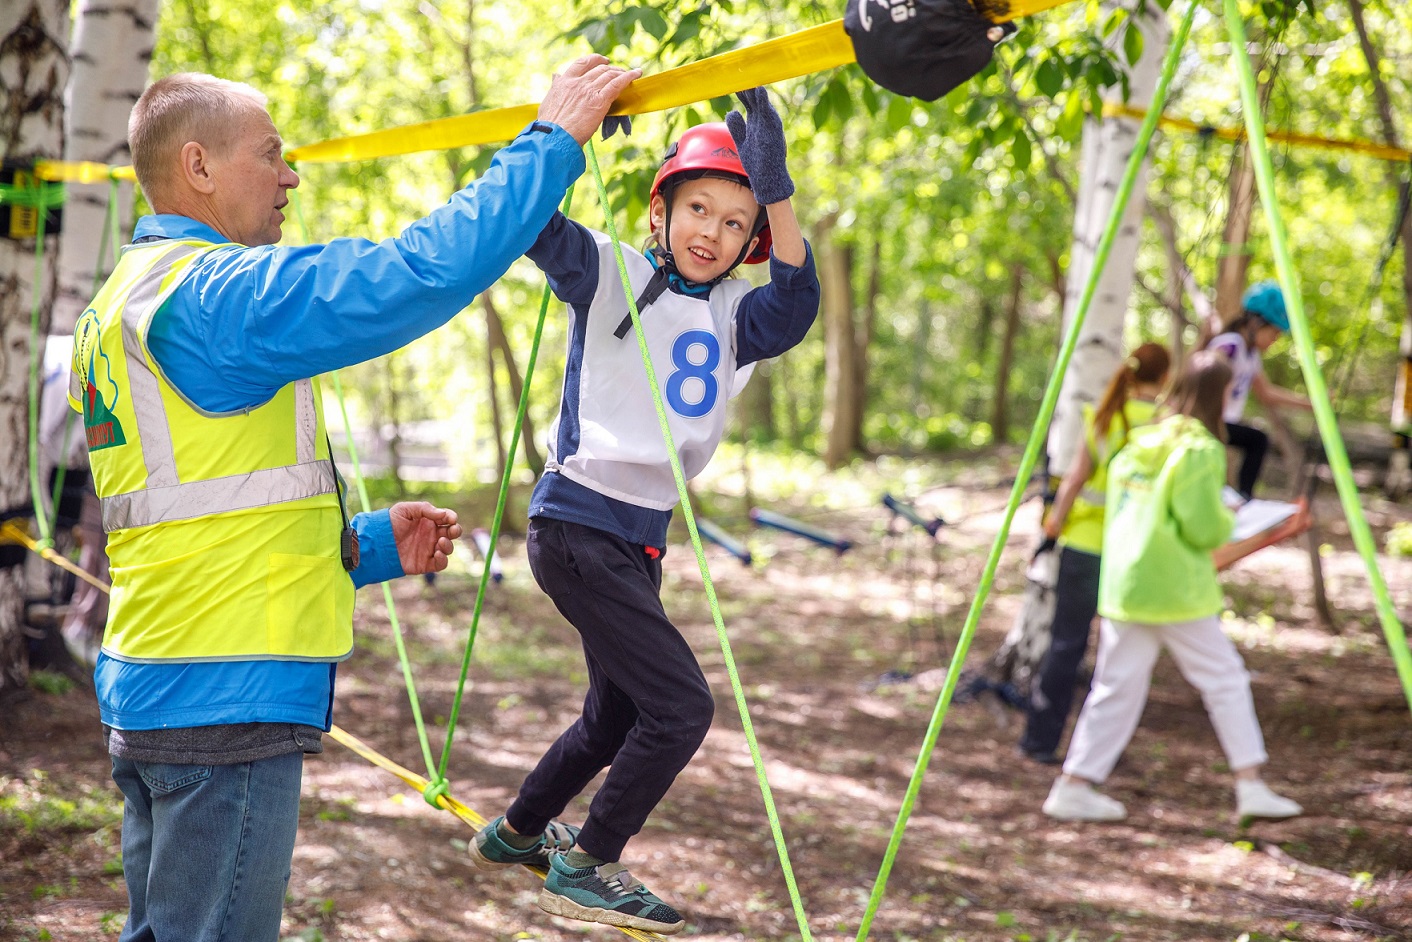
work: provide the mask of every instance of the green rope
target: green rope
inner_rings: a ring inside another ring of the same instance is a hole
[[[44,512],[42,502],[43,490],[40,478],[39,410],[40,374],[43,355],[40,331],[44,277],[44,245],[46,237],[45,228],[49,209],[62,204],[64,196],[63,187],[59,186],[57,195],[46,193],[54,186],[40,180],[32,193],[29,188],[8,187],[8,194],[0,187],[0,200],[6,200],[16,205],[29,205],[40,209],[36,216],[35,255],[35,271],[32,294],[31,314],[28,429],[29,433],[29,465],[31,492],[34,514],[39,530],[38,546],[41,550],[53,547],[52,531],[48,515]]]
[[[617,264],[671,467],[681,501],[683,516],[688,528],[710,607],[715,628],[751,755],[774,841],[803,941],[810,942],[812,937],[794,875],[764,764],[710,574],[671,430],[623,256],[610,204],[591,140],[585,150],[604,212],[607,233],[612,241]]]
[[[25,208],[36,208],[44,211],[38,214],[38,226],[42,233],[43,217],[47,215],[48,211],[62,206],[67,198],[64,184],[38,180],[33,184],[18,185],[12,184],[0,184],[0,203]]]
[[[1274,172],[1267,145],[1255,78],[1246,45],[1246,35],[1237,0],[1225,0],[1225,16],[1240,88],[1250,150],[1262,207],[1266,216],[1277,273],[1290,314],[1291,332],[1296,352],[1325,451],[1354,544],[1365,564],[1375,602],[1375,607],[1407,701],[1412,708],[1412,655],[1402,626],[1377,563],[1375,543],[1362,510],[1357,489],[1325,382],[1320,369],[1274,185]]]
[[[383,582],[381,586],[406,687],[419,742],[428,771],[428,778],[434,782],[438,779],[414,681],[394,600],[389,582]],[[371,512],[371,503],[362,472],[339,372],[333,370],[329,375],[337,399],[345,430],[346,440],[361,508],[365,512]],[[309,231],[299,191],[294,189],[291,194],[302,236],[306,244],[310,243]]]
[[[1039,452],[1059,395],[1061,381],[1067,369],[1108,258],[1160,116],[1198,5],[1192,0],[1168,50],[1154,94],[1138,134],[1107,223],[1095,253],[1083,293],[1068,328],[1019,467],[1002,522],[991,549],[934,710],[929,727],[856,938],[865,941],[886,889],[886,884],[959,679],[960,673],[986,601],[1016,512],[1037,463]]]
[[[444,776],[448,767],[453,735],[458,719],[487,589],[491,582],[493,561],[501,530],[514,468],[514,461],[528,409],[531,383],[541,342],[551,294],[550,286],[546,283],[542,295],[538,317],[525,369],[517,412],[506,457],[490,531],[488,549],[472,612],[471,623],[464,651],[459,680],[448,720],[441,759],[438,769],[440,775]],[[562,211],[568,215],[575,189],[571,183],[563,200]]]

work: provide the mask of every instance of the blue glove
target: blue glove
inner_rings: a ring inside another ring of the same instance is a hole
[[[602,139],[606,141],[616,133],[621,130],[624,136],[630,136],[632,129],[631,116],[606,116],[601,128]]]
[[[786,146],[781,118],[769,100],[764,88],[758,87],[736,93],[749,114],[749,122],[737,111],[730,112],[725,119],[748,177],[753,195],[759,204],[767,205],[788,199],[796,190],[786,167]]]

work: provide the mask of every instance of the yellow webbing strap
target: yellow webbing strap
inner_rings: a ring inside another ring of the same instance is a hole
[[[1381,159],[1405,163],[1412,159],[1412,150],[1359,139],[1337,139],[1268,129],[1266,139],[1297,145],[1355,152]],[[1239,141],[1246,137],[1245,127],[1216,127],[1200,124],[1191,120],[1163,115],[1158,120],[1159,126],[1197,133],[1209,133],[1226,140]],[[1103,109],[1103,117],[1119,116],[1141,119],[1146,115],[1145,109],[1119,103],[1107,103]]]
[[[855,62],[853,47],[840,19],[638,79],[617,100],[610,115],[632,115],[667,110]],[[498,142],[511,139],[535,118],[538,106],[531,104],[495,109],[330,140],[296,148],[286,158],[298,162],[345,162]],[[980,4],[991,19],[999,23],[1061,5],[1072,0],[1004,0]]]
[[[377,752],[361,740],[336,725],[332,725],[328,733],[331,738],[371,763],[389,772],[420,793],[424,793],[429,784],[427,779],[391,760]],[[488,824],[487,819],[449,795],[442,792],[436,799],[438,805],[456,816],[476,831]],[[656,933],[621,927],[614,927],[639,942],[664,942],[664,937]],[[528,867],[543,878],[546,872],[542,867]]]
[[[110,586],[78,567],[67,558],[47,547],[42,547],[13,519],[0,526],[0,543],[16,543],[24,546],[47,560],[102,591],[106,594],[110,592]]]
[[[856,61],[841,19],[639,79],[619,97],[610,115],[632,115],[666,110],[821,71]],[[489,110],[334,139],[295,148],[286,155],[291,162],[346,162],[498,142],[510,139],[534,119],[539,105],[529,104]],[[35,165],[40,178],[52,182],[95,183],[114,178],[136,181],[132,166],[112,167],[94,162],[40,161]],[[992,22],[1006,22],[1073,2],[1069,0],[972,0],[977,8]]]
[[[58,182],[88,184],[106,182],[112,179],[118,179],[135,182],[136,178],[133,166],[114,166],[88,161],[71,161],[41,160],[35,162],[35,173],[40,179],[51,182]]]

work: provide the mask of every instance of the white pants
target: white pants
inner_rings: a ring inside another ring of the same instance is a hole
[[[1184,678],[1198,690],[1232,771],[1265,763],[1267,756],[1251,693],[1248,673],[1234,644],[1224,635],[1216,615],[1194,621],[1157,625],[1102,621],[1093,683],[1074,730],[1063,769],[1066,774],[1098,783],[1105,781],[1134,734],[1147,699],[1152,671],[1162,647],[1168,648]]]

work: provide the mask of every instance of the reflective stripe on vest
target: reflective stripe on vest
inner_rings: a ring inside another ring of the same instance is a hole
[[[148,336],[174,295],[214,252],[244,252],[242,247],[191,239],[130,247],[77,325],[74,368],[80,384],[95,484],[107,532],[113,591],[102,651],[123,662],[163,664],[215,661],[338,661],[351,654],[354,586],[339,559],[339,535],[343,522],[338,483],[328,450],[317,379],[291,381],[258,405],[214,413],[196,404],[177,387],[148,347]],[[242,379],[216,350],[198,355],[218,385],[235,384]],[[223,306],[207,314],[242,319],[252,312]]]
[[[146,488],[101,498],[102,520],[106,532],[241,510],[335,493],[338,483],[330,460],[316,460],[317,424],[312,381],[306,378],[295,383],[296,464],[186,483],[179,483],[170,425],[160,389],[160,380],[148,364],[142,326],[177,286],[173,284],[163,293],[162,284],[177,263],[207,247],[182,244],[175,246],[135,282],[122,312],[123,341],[127,352],[128,384],[140,439],[146,476]]]

